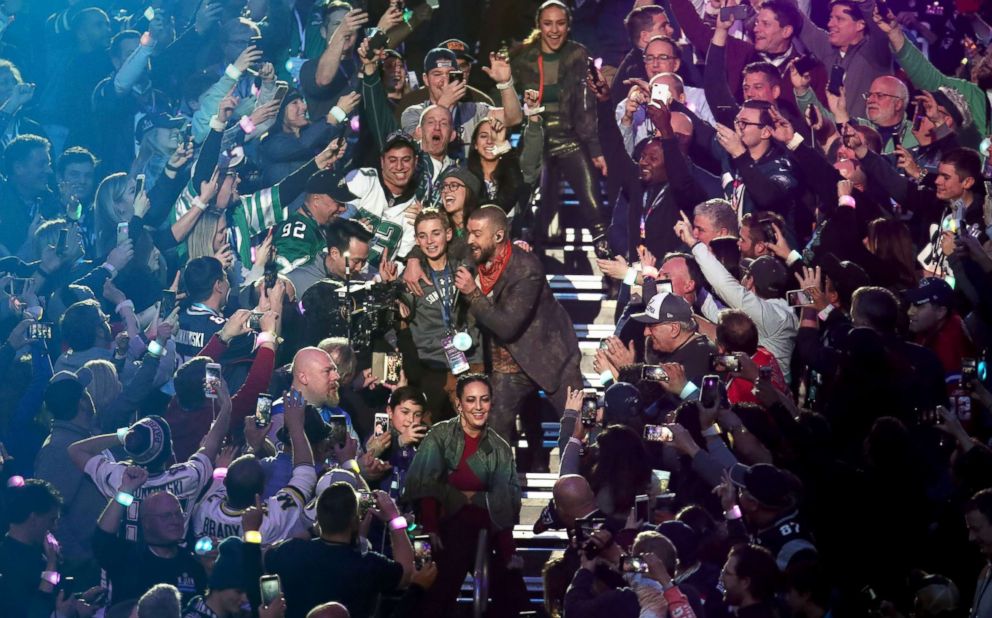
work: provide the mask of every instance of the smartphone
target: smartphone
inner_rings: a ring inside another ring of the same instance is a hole
[[[363,520],[366,514],[377,506],[375,496],[370,491],[362,490],[358,490],[358,498],[359,516]]]
[[[68,600],[72,596],[75,591],[75,578],[71,576],[65,576],[60,579],[59,584],[55,587],[56,595],[59,591],[64,593],[64,598]]]
[[[459,70],[451,70],[448,74],[448,79],[449,83],[460,82],[464,80],[464,75],[463,71]]]
[[[136,176],[135,187],[135,195],[141,194],[144,190],[145,178],[146,178],[144,174],[139,174]]]
[[[429,535],[416,535],[411,538],[414,553],[415,565],[418,569],[432,560],[432,548]]]
[[[808,73],[814,69],[818,61],[810,54],[806,54],[797,59],[794,66],[797,72],[801,75]]]
[[[251,312],[248,321],[248,327],[250,331],[257,332],[261,332],[261,319],[264,314],[260,312]]]
[[[384,412],[374,413],[374,435],[379,436],[389,432],[390,420],[388,414]]]
[[[645,522],[649,522],[649,496],[646,494],[636,495],[634,504],[635,510],[635,516],[638,521]]]
[[[663,367],[656,365],[644,365],[642,368],[641,379],[642,381],[665,382],[669,381],[669,376]]]
[[[173,311],[176,304],[176,292],[169,290],[162,290],[162,296],[159,307],[159,316],[160,320],[165,320]]]
[[[844,68],[839,65],[834,65],[831,69],[827,88],[828,92],[836,96],[840,96],[840,90],[843,85],[845,73]]]
[[[656,425],[646,424],[644,428],[643,438],[647,441],[652,442],[671,442],[674,436],[670,428],[663,425]]]
[[[149,6],[143,11],[143,16],[147,21],[151,22],[155,17],[156,13],[153,7]]]
[[[660,83],[656,83],[651,86],[651,101],[659,101],[667,106],[671,102],[672,98],[670,88],[668,84]]]
[[[230,152],[225,150],[226,151],[222,151],[218,157],[217,168],[222,171],[226,171],[229,167],[232,160],[233,156]]]
[[[890,9],[885,0],[876,0],[875,6],[879,14],[884,20],[888,21],[888,16]]]
[[[605,260],[610,260],[612,257],[612,252],[609,245],[608,239],[604,237],[596,239],[593,245],[594,252],[597,258]]]
[[[256,427],[263,427],[268,426],[271,422],[271,411],[273,400],[272,396],[267,393],[259,393],[256,404],[255,418],[254,418]]]
[[[329,423],[331,430],[329,437],[332,443],[342,446],[346,443],[348,436],[347,417],[343,415],[331,415],[329,419]]]
[[[127,221],[123,221],[117,224],[117,246],[121,245],[128,240],[129,236],[129,225]]]
[[[805,290],[798,289],[788,291],[786,296],[789,306],[794,307],[811,306],[813,302],[811,295]]]
[[[67,247],[68,235],[68,228],[60,228],[57,242],[56,247],[56,254],[60,256],[64,255],[65,251]]]
[[[719,372],[736,372],[740,371],[740,359],[734,354],[714,354],[710,356],[710,367],[712,371]]]
[[[210,399],[215,399],[218,397],[218,393],[221,377],[221,366],[217,363],[207,363],[205,367],[205,396]]]
[[[652,469],[652,475],[659,494],[663,494],[668,492],[670,483],[671,473],[670,471],[664,470]]]
[[[648,573],[649,570],[647,562],[638,556],[625,555],[621,557],[621,569],[623,573]]]
[[[278,83],[275,93],[272,100],[281,103],[288,93],[288,84],[284,83]]]
[[[596,415],[598,408],[598,397],[595,395],[587,395],[583,397],[580,413],[580,419],[583,426],[588,428],[596,426]]]
[[[660,279],[656,281],[656,289],[657,293],[664,293],[673,294],[673,287],[671,279]]]
[[[598,80],[600,72],[598,65],[597,67],[596,59],[592,57],[588,57],[588,71],[594,78]]]
[[[583,547],[593,533],[599,530],[605,525],[606,520],[604,517],[589,516],[582,518],[575,519],[575,536],[576,542],[579,547]]]
[[[370,59],[374,57],[377,51],[385,48],[388,42],[387,34],[378,28],[368,28],[364,31],[368,40],[368,46],[365,58]]]
[[[699,404],[705,408],[712,409],[718,405],[720,397],[720,379],[718,375],[710,374],[704,376],[700,394]]]
[[[763,366],[758,368],[759,374],[759,379],[763,381],[770,381],[773,376],[773,372],[772,367],[768,366]]]
[[[726,21],[733,20],[742,21],[746,20],[748,16],[747,6],[743,5],[738,5],[731,7],[725,7],[720,9],[720,21]]]
[[[281,582],[278,575],[262,575],[259,580],[261,601],[263,606],[267,607],[277,600],[281,595]]]
[[[52,324],[36,322],[28,324],[27,337],[30,341],[44,340],[50,340],[52,336]]]
[[[774,225],[774,219],[763,219],[758,221],[761,227],[762,233],[766,240],[765,242],[771,244],[777,244],[778,240]]]
[[[820,123],[819,112],[815,105],[811,104],[807,107],[808,121],[811,127],[816,125]]]
[[[181,130],[181,139],[180,144],[184,145],[189,143],[192,135],[192,127],[191,122],[186,122]]]
[[[399,383],[402,364],[402,355],[397,353],[391,353],[373,352],[372,367],[373,375],[384,384],[395,385]]]

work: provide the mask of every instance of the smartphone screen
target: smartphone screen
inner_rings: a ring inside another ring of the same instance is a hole
[[[59,230],[59,234],[56,246],[56,254],[60,256],[64,255],[67,246],[68,236],[68,228],[62,228]]]
[[[160,320],[164,320],[171,314],[175,307],[176,301],[176,292],[169,290],[163,290],[159,308],[159,316]]]
[[[812,298],[808,292],[804,290],[800,290],[795,290],[787,291],[787,302],[792,307],[812,306]]]
[[[266,393],[260,393],[257,399],[255,415],[255,423],[257,427],[264,427],[270,424],[271,420],[271,411],[273,399],[272,396]]]
[[[464,77],[464,73],[460,70],[451,70],[448,75],[448,79],[449,83],[458,82],[463,81]]]
[[[417,535],[412,538],[412,543],[414,552],[415,564],[420,569],[424,564],[430,561],[432,557],[432,549],[429,535]]]
[[[657,442],[671,442],[673,439],[673,435],[671,429],[662,425],[653,425],[649,424],[644,426],[644,431],[643,436],[646,441]]]
[[[28,340],[49,340],[52,336],[52,325],[45,323],[32,323],[28,325]]]
[[[719,390],[720,379],[719,376],[711,374],[704,376],[699,401],[704,408],[712,409],[718,404],[720,395]]]
[[[117,245],[122,245],[128,239],[129,235],[129,226],[128,222],[124,221],[117,224]]]
[[[827,89],[832,94],[836,96],[840,96],[840,90],[843,85],[845,72],[844,68],[838,65],[834,65],[831,70]]]
[[[143,192],[144,188],[145,180],[145,174],[138,174],[136,177],[135,190],[135,194],[137,195]]]
[[[221,366],[217,363],[207,363],[205,367],[205,395],[207,398],[214,399],[218,397],[218,393],[221,377]]]
[[[329,438],[332,442],[343,446],[347,440],[348,435],[347,418],[343,415],[330,415],[329,424],[331,427],[331,432]]]
[[[375,413],[374,418],[374,435],[379,436],[389,432],[389,426],[390,422],[388,413]]]
[[[264,575],[260,577],[260,595],[263,606],[269,606],[278,599],[281,593],[281,582],[278,575]]]

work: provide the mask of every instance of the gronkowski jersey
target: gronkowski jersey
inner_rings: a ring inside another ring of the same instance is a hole
[[[179,363],[183,363],[196,356],[214,334],[221,330],[226,322],[226,318],[205,307],[199,306],[191,306],[179,313],[178,327],[174,336]]]
[[[319,255],[326,246],[325,238],[316,222],[301,209],[290,216],[284,223],[277,227],[273,235],[273,244],[277,251],[277,261],[279,272],[285,274],[309,262]]]
[[[295,467],[289,484],[265,501],[266,511],[260,531],[262,536],[262,544],[269,545],[290,537],[308,501],[313,494],[317,479],[313,465],[300,465]],[[231,536],[243,537],[241,517],[244,511],[228,506],[226,500],[226,489],[223,483],[219,481],[214,483],[205,497],[197,503],[192,516],[192,530],[196,539],[205,536],[221,539]]]
[[[142,499],[152,494],[164,491],[170,492],[179,499],[185,518],[184,525],[188,525],[193,506],[197,497],[211,482],[213,465],[209,458],[201,453],[196,453],[188,461],[174,465],[160,473],[149,476],[145,483],[134,492],[134,502],[127,508],[123,524],[124,538],[131,541],[138,541],[138,513]],[[85,465],[84,471],[93,481],[103,496],[109,499],[115,497],[128,464],[114,461],[108,453],[102,453],[91,458]]]
[[[384,249],[388,249],[390,258],[405,257],[415,244],[414,226],[406,221],[405,212],[417,202],[416,196],[412,195],[404,201],[398,202],[393,196],[387,196],[379,178],[379,172],[373,168],[359,168],[347,174],[347,186],[352,193],[360,198],[351,204],[359,211],[353,218],[357,220],[367,220],[375,232],[369,246],[368,263],[377,266]]]

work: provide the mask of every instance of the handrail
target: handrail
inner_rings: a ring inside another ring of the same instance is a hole
[[[488,575],[489,567],[489,559],[488,536],[486,530],[480,530],[478,539],[474,570],[473,571],[473,614],[475,618],[482,618],[486,612],[488,603],[489,583]]]

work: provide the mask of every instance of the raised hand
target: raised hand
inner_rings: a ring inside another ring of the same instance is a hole
[[[674,231],[677,237],[685,244],[691,247],[696,242],[693,233],[692,223],[687,216],[684,211],[680,211],[680,221],[677,222],[674,227]]]

